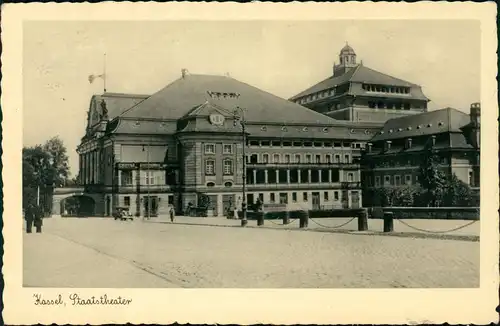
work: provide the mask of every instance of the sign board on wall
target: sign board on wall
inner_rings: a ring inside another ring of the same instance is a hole
[[[124,170],[131,169],[137,169],[139,168],[143,170],[161,170],[166,169],[167,165],[168,164],[162,163],[117,163],[118,169]]]

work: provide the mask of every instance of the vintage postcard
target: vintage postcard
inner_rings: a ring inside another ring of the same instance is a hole
[[[95,4],[15,4],[2,6],[2,73],[4,217],[4,317],[6,324],[199,323],[237,324],[466,323],[482,324],[497,321],[499,262],[498,206],[497,39],[494,3],[246,3],[105,3]]]

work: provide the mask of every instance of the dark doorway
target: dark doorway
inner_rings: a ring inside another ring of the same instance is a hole
[[[318,192],[312,192],[312,209],[315,210],[319,210],[320,208],[320,193]]]
[[[88,196],[81,195],[79,196],[72,196],[65,199],[61,202],[61,215],[65,216],[88,217],[95,216],[95,203],[94,199]]]
[[[157,217],[158,213],[158,197],[156,196],[145,196],[143,201],[144,209],[144,216],[147,217]]]

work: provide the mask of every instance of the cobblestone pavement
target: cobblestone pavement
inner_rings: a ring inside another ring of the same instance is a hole
[[[370,235],[358,235],[250,228],[215,227],[181,224],[113,221],[113,219],[93,218],[84,219],[70,218],[46,219],[42,234],[24,234],[24,286],[60,287],[191,287],[286,288],[290,287],[321,288],[358,287],[362,288],[427,287],[479,287],[479,242]],[[236,224],[240,221],[227,221],[228,225]]]

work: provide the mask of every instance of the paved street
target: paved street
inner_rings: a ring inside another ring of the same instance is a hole
[[[79,219],[75,218],[45,219],[43,234],[24,234],[24,285],[42,287],[225,287],[258,288],[317,287],[322,288],[357,287],[477,287],[479,283],[479,242],[375,235],[317,232],[290,230],[248,228],[195,225],[187,223],[177,224],[135,221],[123,222],[100,218]],[[219,220],[228,226],[238,224],[238,221]]]

